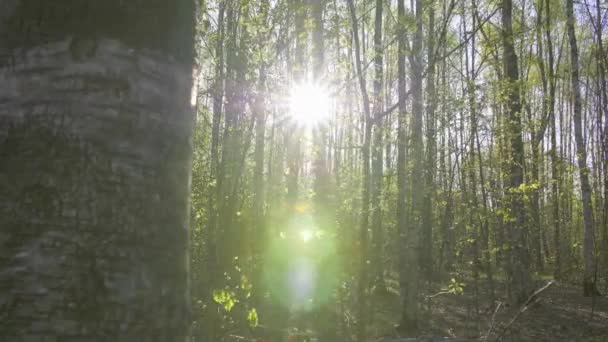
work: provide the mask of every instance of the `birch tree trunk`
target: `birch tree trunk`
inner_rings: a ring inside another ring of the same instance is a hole
[[[185,341],[189,326],[188,259],[188,202],[193,119],[193,69],[194,2],[190,1],[151,0],[147,1],[18,1],[2,0],[0,5],[0,159],[0,331],[3,339],[9,341],[59,341],[76,340],[99,341]]]

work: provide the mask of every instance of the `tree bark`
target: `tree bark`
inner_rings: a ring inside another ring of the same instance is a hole
[[[65,341],[69,339],[132,341],[186,341],[189,326],[188,239],[188,204],[194,103],[193,96],[194,2],[153,0],[146,3],[117,1],[5,1],[0,1],[0,49],[4,54],[0,60],[0,208],[0,330],[7,341]]]
[[[573,0],[567,0],[566,8],[567,16],[567,29],[570,48],[571,68],[571,78],[574,132],[575,138],[577,159],[579,171],[580,184],[583,208],[584,239],[583,244],[584,271],[583,288],[583,292],[584,296],[593,296],[597,295],[597,290],[595,282],[595,246],[594,225],[591,198],[591,190],[589,182],[589,169],[587,165],[587,154],[583,134],[581,106],[580,82],[579,77],[579,58],[577,42],[575,32],[575,20],[573,8]]]
[[[383,251],[384,240],[382,224],[382,198],[383,176],[383,151],[384,121],[382,117],[384,108],[383,103],[382,82],[383,84],[383,57],[382,34],[383,4],[383,0],[376,0],[374,38],[374,59],[375,75],[373,84],[374,90],[374,98],[373,115],[374,119],[373,126],[372,166],[371,193],[372,200],[371,205],[371,220],[373,239],[373,267],[374,271],[373,280],[373,284],[379,292],[387,289],[384,280]]]
[[[510,254],[507,269],[509,279],[510,301],[520,303],[527,299],[530,288],[529,259],[526,241],[525,220],[525,211],[521,186],[524,181],[524,149],[522,135],[520,89],[519,81],[518,61],[514,46],[514,42],[512,26],[512,0],[502,0],[502,30],[504,89],[505,102],[505,131],[508,151],[505,163],[505,170],[507,174],[505,193],[508,211],[507,226],[510,248]]]
[[[426,112],[426,142],[427,140],[424,180],[425,189],[424,194],[422,214],[421,251],[420,261],[421,269],[425,280],[430,281],[432,276],[433,268],[433,234],[434,214],[433,205],[435,198],[436,141],[435,124],[436,93],[435,84],[435,18],[434,1],[430,1],[428,5],[429,15],[427,42],[428,42],[427,51],[428,62],[426,90],[427,101]]]
[[[359,342],[366,341],[366,329],[368,313],[367,299],[368,277],[368,239],[370,188],[370,150],[371,124],[370,102],[362,69],[360,43],[358,33],[358,23],[354,0],[347,0],[351,21],[354,44],[355,60],[355,64],[356,72],[363,100],[363,118],[364,130],[363,143],[361,155],[362,161],[361,208],[359,234],[359,249],[360,253],[359,276],[357,290],[358,305],[357,312],[357,328],[356,335]]]
[[[412,205],[411,217],[408,223],[406,248],[408,252],[407,269],[407,292],[403,300],[400,330],[412,334],[418,332],[419,292],[419,269],[421,222],[423,199],[421,195],[424,191],[423,183],[424,148],[422,134],[423,105],[422,86],[422,43],[423,9],[422,0],[415,0],[416,16],[416,30],[414,36],[410,61],[411,65],[412,123],[411,132],[412,154],[412,173],[411,177],[412,183],[410,196]]]
[[[398,0],[398,18],[397,29],[398,51],[398,101],[399,111],[398,115],[397,160],[397,184],[398,188],[397,203],[397,223],[399,235],[399,241],[401,246],[407,246],[408,241],[407,226],[407,210],[406,206],[407,190],[406,157],[407,140],[406,127],[407,118],[406,93],[406,66],[405,62],[407,45],[405,26],[405,7],[404,0]],[[407,316],[405,310],[408,304],[408,287],[409,275],[408,273],[411,262],[408,258],[412,252],[406,248],[400,248],[399,262],[400,276],[400,284],[402,304],[402,324],[407,324],[406,320]]]
[[[551,134],[550,138],[551,144],[550,156],[551,162],[551,189],[554,238],[555,259],[554,264],[554,277],[560,280],[561,268],[561,241],[560,236],[561,232],[560,225],[561,222],[559,205],[560,201],[559,188],[561,178],[559,174],[560,163],[558,155],[556,122],[555,109],[555,87],[554,60],[553,41],[551,37],[551,13],[550,0],[545,0],[545,35],[547,43],[547,53],[548,91],[546,102],[547,114],[547,118],[551,125]]]

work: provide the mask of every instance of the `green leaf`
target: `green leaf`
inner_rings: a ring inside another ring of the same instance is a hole
[[[247,321],[248,321],[250,326],[253,327],[257,327],[258,323],[258,317],[257,310],[254,308],[253,308],[249,310],[247,317]]]

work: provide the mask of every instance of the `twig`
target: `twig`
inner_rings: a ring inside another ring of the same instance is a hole
[[[439,292],[438,292],[434,294],[426,296],[427,299],[431,299],[440,295],[449,294],[454,293],[450,291],[441,291]]]
[[[234,340],[243,341],[249,341],[251,340],[247,338],[242,336],[231,334],[227,336],[229,337],[227,338],[230,338]]]
[[[486,342],[488,339],[494,327],[494,326],[496,315],[500,308],[501,308],[502,302],[499,302],[496,308],[493,313],[489,329],[488,330],[484,339],[484,342]]]
[[[535,291],[522,305],[519,310],[507,325],[502,329],[501,333],[497,336],[496,341],[497,342],[502,338],[504,334],[509,328],[518,318],[521,314],[527,310],[531,305],[537,303],[539,300],[538,296],[543,292],[553,285],[555,282],[553,279],[544,286]]]

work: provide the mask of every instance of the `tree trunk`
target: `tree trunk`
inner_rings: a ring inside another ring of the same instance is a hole
[[[253,228],[251,241],[253,254],[253,268],[252,275],[255,281],[254,285],[259,289],[256,292],[256,300],[260,300],[263,294],[261,273],[262,255],[265,249],[265,245],[268,238],[265,222],[265,181],[264,172],[266,121],[267,113],[265,94],[266,90],[266,67],[264,64],[260,69],[259,84],[259,88],[254,100],[252,112],[255,117],[255,135],[254,158],[253,185],[253,195],[252,208]]]
[[[505,131],[508,151],[505,162],[505,170],[507,174],[505,194],[508,209],[507,226],[507,232],[511,249],[507,269],[509,280],[509,293],[511,302],[521,303],[526,300],[529,294],[530,286],[529,261],[528,250],[526,242],[525,221],[525,211],[521,186],[524,181],[524,149],[522,135],[520,90],[519,81],[518,61],[514,46],[514,40],[512,26],[512,0],[502,0],[502,27],[503,61],[505,109]]]
[[[288,207],[293,209],[298,199],[299,193],[300,152],[301,148],[301,132],[295,126],[291,126],[291,132],[286,136],[287,154],[287,166],[288,170],[287,175],[287,197]],[[292,5],[295,18],[295,34],[296,36],[295,59],[293,67],[293,78],[296,83],[300,83],[304,81],[306,70],[305,58],[306,56],[306,46],[307,31],[305,25],[307,18],[307,12],[306,5],[304,0],[291,0],[289,5]]]
[[[374,59],[375,73],[374,82],[373,131],[372,164],[371,195],[372,199],[371,206],[372,215],[371,219],[373,239],[373,267],[374,271],[373,280],[373,285],[381,292],[386,289],[386,285],[384,281],[384,272],[383,259],[384,241],[382,223],[382,204],[383,170],[383,142],[384,130],[382,114],[383,114],[383,96],[382,92],[383,74],[383,53],[382,34],[383,0],[377,0],[376,3],[374,36],[374,50],[375,54]]]
[[[224,18],[226,1],[220,1],[219,6],[217,24],[217,39],[215,49],[215,76],[213,94],[213,109],[210,160],[211,165],[210,170],[211,192],[216,198],[220,197],[219,189],[220,177],[223,176],[219,174],[220,162],[219,146],[220,140],[220,132],[224,94]],[[207,200],[206,231],[206,248],[205,252],[206,258],[206,267],[208,274],[208,279],[206,291],[208,301],[212,300],[212,294],[215,289],[220,274],[217,245],[218,201],[214,200]],[[200,326],[200,330],[204,329],[206,334],[211,340],[215,338],[216,333],[217,313],[216,306],[212,304],[205,307],[209,317]],[[202,331],[196,331],[197,336],[203,333]]]
[[[398,0],[398,25],[397,29],[398,49],[398,106],[399,104],[397,148],[398,149],[397,162],[397,183],[398,187],[397,206],[397,221],[400,245],[407,246],[408,241],[406,208],[407,188],[406,159],[407,136],[406,131],[407,114],[406,97],[406,66],[405,61],[407,45],[405,26],[405,9],[404,0]],[[407,316],[405,310],[408,304],[408,294],[409,268],[412,262],[408,257],[415,252],[402,247],[399,254],[400,284],[402,303],[402,324],[407,324],[406,320]],[[410,327],[404,326],[405,330]]]
[[[328,166],[328,122],[318,122],[313,129],[313,153],[314,166],[313,170],[314,174],[314,195],[315,213],[322,229],[327,230],[332,224],[334,220],[331,217],[331,207],[329,199],[331,191],[330,184],[331,184]],[[313,69],[313,77],[315,86],[322,86],[324,77],[324,25],[323,16],[325,8],[325,0],[319,0],[311,3],[312,9],[313,31],[312,51]]]
[[[602,11],[600,4],[600,0],[595,0],[596,18],[596,30],[598,49],[598,65],[600,88],[600,107],[604,109],[599,111],[598,115],[600,115],[599,122],[603,119],[602,138],[602,151],[603,161],[602,165],[603,171],[603,214],[602,218],[603,232],[603,263],[603,272],[608,274],[608,244],[608,89],[606,72],[607,64],[606,55],[603,44]],[[605,288],[608,289],[608,281]]]
[[[537,130],[533,123],[534,118],[530,117],[532,134],[531,142],[532,158],[530,176],[530,180],[533,186],[531,200],[531,214],[532,222],[530,226],[532,238],[534,257],[536,265],[536,271],[540,272],[544,271],[544,261],[542,255],[542,243],[543,229],[542,225],[540,200],[542,196],[541,192],[543,188],[543,184],[540,180],[541,176],[540,167],[542,163],[540,146],[544,136],[548,122],[548,113],[547,102],[548,98],[547,93],[547,80],[544,61],[542,29],[543,12],[544,0],[540,0],[537,9],[536,33],[537,43],[538,65],[539,71],[541,78],[543,98],[542,102],[541,111],[540,126]]]
[[[189,327],[188,240],[188,203],[193,120],[193,88],[194,2],[153,0],[147,3],[114,1],[59,1],[0,1],[0,50],[5,54],[0,62],[0,204],[0,287],[0,330],[4,339],[12,341],[56,340],[185,341]]]
[[[424,150],[422,135],[423,104],[422,89],[422,38],[423,12],[422,0],[416,0],[415,4],[416,10],[416,29],[413,40],[411,64],[412,122],[411,138],[412,148],[412,187],[411,192],[412,214],[409,221],[405,248],[408,252],[407,269],[407,291],[402,308],[402,312],[400,330],[410,334],[418,332],[419,292],[419,267],[421,220],[423,198],[420,194],[424,192],[423,181]]]
[[[547,66],[548,76],[548,93],[546,102],[547,112],[547,119],[551,124],[551,149],[550,153],[551,163],[551,181],[552,209],[554,236],[555,259],[554,264],[554,277],[560,280],[561,268],[561,262],[560,215],[559,204],[560,200],[559,191],[560,178],[559,173],[559,160],[557,148],[557,138],[555,108],[555,86],[554,61],[553,42],[551,36],[551,15],[550,0],[545,0],[545,35],[547,42],[547,52],[548,62]]]
[[[370,185],[370,149],[371,123],[370,104],[365,81],[362,69],[360,43],[358,33],[358,23],[354,0],[347,0],[351,19],[355,54],[356,72],[363,100],[363,118],[364,130],[363,143],[361,155],[362,161],[361,210],[359,234],[359,246],[360,254],[359,275],[357,291],[358,306],[357,311],[357,328],[356,335],[359,342],[366,341],[366,327],[368,314],[367,299],[366,293],[368,286],[368,240]]]
[[[583,210],[584,238],[583,248],[584,266],[583,293],[586,296],[593,296],[597,294],[597,290],[595,282],[595,250],[594,225],[591,198],[591,190],[589,182],[589,169],[587,165],[587,154],[583,134],[581,106],[581,98],[579,80],[579,66],[577,42],[575,32],[575,19],[573,11],[573,0],[567,0],[567,29],[570,48],[571,68],[571,79],[573,110],[573,119],[574,123],[577,160],[578,163]]]
[[[223,134],[221,159],[218,172],[218,185],[217,200],[219,209],[217,225],[218,229],[218,261],[220,275],[226,273],[231,274],[235,273],[234,263],[240,263],[239,258],[245,254],[246,231],[240,229],[236,214],[239,202],[238,190],[242,176],[243,161],[249,141],[241,138],[245,135],[246,127],[244,116],[248,87],[245,68],[247,64],[248,55],[241,46],[247,46],[249,42],[249,35],[246,27],[241,28],[240,21],[247,22],[247,12],[241,13],[239,5],[230,0],[227,4],[226,31],[226,81],[225,92],[226,100],[224,117],[225,121]]]
[[[426,138],[427,142],[424,178],[424,183],[425,187],[423,203],[422,216],[421,249],[420,264],[424,279],[430,281],[432,276],[433,268],[433,223],[434,219],[433,202],[435,198],[436,141],[435,124],[436,93],[435,86],[435,58],[434,54],[435,50],[435,18],[434,1],[430,1],[428,6],[429,10],[429,25],[427,53],[428,59],[428,74],[426,88],[427,101],[426,114]]]

